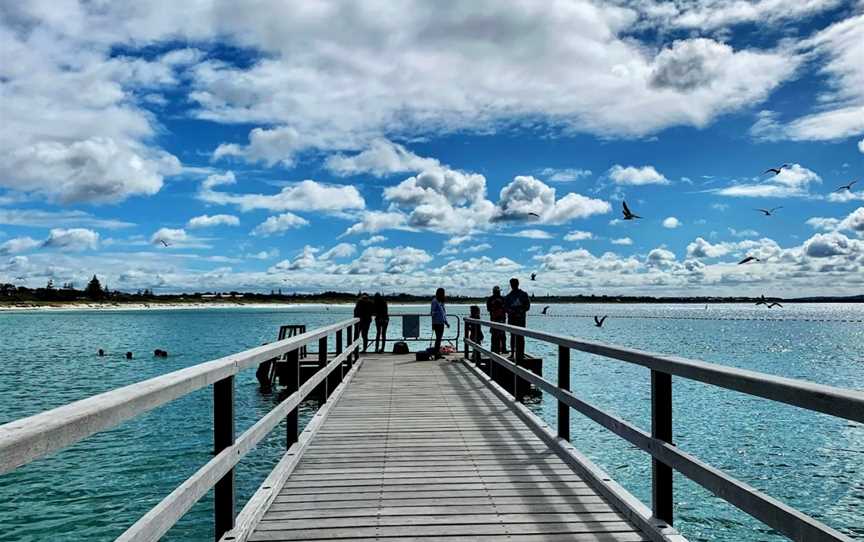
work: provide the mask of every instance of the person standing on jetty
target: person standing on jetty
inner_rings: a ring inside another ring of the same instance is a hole
[[[509,325],[524,327],[526,326],[526,314],[530,309],[531,302],[528,294],[519,288],[519,281],[515,278],[511,278],[509,282],[512,289],[505,298],[504,303]],[[524,355],[524,346],[525,340],[523,336],[518,335],[511,333],[511,349],[515,358],[520,361]]]
[[[363,338],[363,353],[367,352],[369,339],[368,336],[374,309],[372,302],[365,293],[360,295],[354,309],[354,317],[360,319],[359,326],[360,332]]]
[[[501,295],[500,286],[493,286],[492,295],[486,301],[486,306],[491,321],[495,322],[506,323],[506,312],[504,303],[504,299]],[[495,353],[507,353],[505,332],[494,328],[491,328],[491,350]]]
[[[387,329],[389,322],[388,303],[380,293],[376,293],[373,298],[373,304],[374,318],[376,327],[375,348],[375,353],[383,353],[386,349],[386,339]],[[381,342],[379,349],[379,338]]]
[[[449,327],[446,314],[445,303],[446,298],[444,288],[438,288],[431,302],[431,308],[432,328],[435,336],[434,351],[435,360],[441,358],[440,350],[444,327]]]

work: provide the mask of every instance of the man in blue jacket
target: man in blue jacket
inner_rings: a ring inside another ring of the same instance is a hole
[[[507,295],[504,300],[505,309],[507,314],[507,324],[515,326],[526,327],[526,314],[530,309],[531,302],[528,294],[519,288],[519,281],[515,278],[511,278],[509,282],[511,287],[511,291]],[[511,333],[511,350],[517,360],[523,359],[524,353],[524,346],[525,340],[523,336]]]
[[[435,359],[441,358],[440,350],[444,327],[449,327],[446,314],[445,301],[445,290],[442,288],[438,288],[434,297],[431,303],[431,308],[432,328],[435,335],[434,352]]]

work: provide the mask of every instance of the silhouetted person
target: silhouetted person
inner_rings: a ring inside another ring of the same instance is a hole
[[[133,357],[133,356],[132,352],[127,351],[125,355],[125,357],[127,360],[131,360]]]
[[[439,359],[441,355],[440,351],[444,328],[450,326],[447,320],[445,304],[446,297],[444,288],[438,288],[431,302],[431,309],[432,329],[435,335],[434,352],[435,359]]]
[[[492,295],[486,301],[486,307],[491,321],[495,322],[506,323],[506,311],[504,301],[499,286],[493,286]],[[506,342],[506,335],[504,331],[491,328],[491,350],[496,353],[507,353]]]
[[[530,309],[531,302],[528,294],[519,288],[519,280],[511,277],[510,282],[511,290],[505,298],[505,308],[507,315],[508,324],[514,326],[525,327],[526,323],[526,314]],[[521,360],[524,355],[524,344],[525,340],[523,336],[511,333],[511,349],[516,359]]]
[[[99,357],[103,357],[105,356],[105,352],[104,350],[100,348],[97,353],[98,358]]]
[[[367,352],[369,339],[368,336],[373,314],[373,305],[367,294],[362,294],[355,305],[354,316],[360,320],[359,325],[360,332],[363,338],[363,352]]]
[[[256,379],[258,380],[261,393],[268,393],[272,392],[272,383],[270,375],[275,358],[261,362],[256,370]],[[261,345],[269,344],[265,342]]]
[[[376,293],[373,298],[373,304],[374,318],[376,327],[375,348],[375,353],[383,353],[386,349],[386,339],[387,329],[389,322],[388,303],[380,293]],[[379,339],[380,341],[380,349],[379,346]]]

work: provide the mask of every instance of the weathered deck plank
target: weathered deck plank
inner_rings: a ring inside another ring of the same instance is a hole
[[[525,542],[570,540],[632,542],[650,540],[547,447],[524,423],[461,364],[447,361],[415,362],[411,356],[364,355],[364,364],[331,411],[290,476],[249,537],[249,541],[342,540],[355,542],[390,539],[431,542],[436,540],[517,541]]]

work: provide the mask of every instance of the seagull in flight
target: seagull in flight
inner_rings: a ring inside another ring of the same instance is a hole
[[[534,272],[536,273],[531,273],[530,278],[531,281],[535,281],[536,279],[536,274],[538,273]]]
[[[546,315],[549,308],[550,308],[549,306],[545,306],[542,310],[541,313],[542,315]]]
[[[163,239],[159,239],[159,242],[166,248],[170,246],[170,245],[167,241]]]
[[[533,212],[529,212],[528,215],[536,217],[538,217],[539,219],[540,215],[538,214]]]
[[[776,168],[770,168],[766,170],[763,174],[771,172],[773,172],[775,176],[779,174],[783,169],[789,167],[789,164],[784,164]]]
[[[776,210],[783,208],[782,206],[778,206],[770,209],[764,209],[760,208],[756,209],[755,210],[759,211],[765,214],[765,216],[772,216]]]
[[[753,256],[748,256],[742,260],[738,263],[738,265],[742,265],[752,261],[760,262],[762,261],[758,258]]]
[[[603,326],[603,324],[608,316],[609,315],[601,317],[603,318],[599,318],[595,314],[594,318],[595,326],[599,328]]]
[[[778,302],[773,302],[769,304],[766,306],[770,309],[775,307],[779,307],[782,308],[782,305]]]
[[[625,220],[629,220],[643,218],[640,216],[636,215],[631,212],[625,201],[622,200],[624,221]]]
[[[839,192],[845,190],[850,191],[852,190],[852,186],[856,184],[859,181],[855,180],[857,181],[853,181],[846,185],[841,186],[836,189],[835,192]]]

